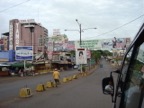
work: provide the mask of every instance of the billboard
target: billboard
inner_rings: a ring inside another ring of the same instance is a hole
[[[90,50],[102,49],[101,48],[101,41],[99,40],[85,40],[81,42],[81,46],[79,41],[75,41],[75,47],[77,48],[81,48],[79,47],[84,48],[86,48]]]
[[[131,42],[130,38],[118,38],[114,37],[113,39],[107,39],[101,40],[102,48],[104,50],[118,49],[123,49],[127,48],[130,44]]]
[[[87,64],[87,50],[84,48],[77,48],[76,51],[76,63],[77,65],[82,64]]]
[[[14,32],[13,34],[14,30],[13,31],[14,27],[14,26],[12,21],[11,20],[9,27],[9,50],[13,50],[14,43],[13,42],[13,38]]]
[[[15,58],[17,60],[33,60],[33,47],[31,46],[18,46],[16,47]]]

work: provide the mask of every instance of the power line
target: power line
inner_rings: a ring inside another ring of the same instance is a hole
[[[144,16],[144,14],[143,14],[138,17],[122,25],[107,32],[105,32],[99,35],[95,36],[96,37],[110,33],[123,27],[135,21]],[[88,37],[91,38],[95,38],[93,37]]]
[[[18,6],[30,1],[31,0],[27,0],[27,1],[22,2],[18,4],[12,6],[8,8],[1,10],[0,13],[1,13],[10,9]]]

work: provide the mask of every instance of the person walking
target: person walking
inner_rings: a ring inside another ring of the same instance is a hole
[[[53,77],[56,85],[56,88],[60,83],[59,78],[60,80],[60,74],[58,70],[57,69],[56,67],[53,73]]]

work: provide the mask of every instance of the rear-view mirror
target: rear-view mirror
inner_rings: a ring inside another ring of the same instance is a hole
[[[113,95],[114,93],[114,85],[113,78],[111,77],[107,77],[103,79],[102,82],[102,86],[103,92],[104,94],[108,94]]]

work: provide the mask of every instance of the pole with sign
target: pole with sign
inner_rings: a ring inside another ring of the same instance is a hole
[[[76,51],[76,64],[81,66],[81,73],[82,71],[82,64],[87,64],[87,52],[85,48],[77,48]]]
[[[33,60],[33,47],[31,46],[18,46],[16,47],[15,58],[17,60],[23,60],[24,62],[24,72],[26,68],[26,60]]]

